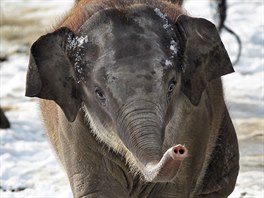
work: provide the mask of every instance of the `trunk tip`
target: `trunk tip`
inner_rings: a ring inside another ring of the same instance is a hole
[[[188,155],[188,151],[186,147],[182,145],[179,144],[179,145],[174,146],[172,149],[173,153],[172,151],[172,155],[173,159],[181,160],[185,159]]]

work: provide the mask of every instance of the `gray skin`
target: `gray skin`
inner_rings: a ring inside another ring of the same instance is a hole
[[[175,23],[161,16],[158,11],[143,5],[127,7],[126,12],[115,9],[103,10],[95,14],[85,22],[77,32],[73,32],[66,26],[41,37],[32,45],[27,79],[26,96],[43,98],[41,108],[48,135],[69,177],[74,197],[206,197],[227,197],[233,190],[238,172],[238,148],[236,135],[224,102],[220,76],[233,72],[233,67],[214,25],[207,20],[181,15]]]

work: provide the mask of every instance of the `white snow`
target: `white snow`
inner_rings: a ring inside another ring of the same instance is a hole
[[[171,51],[173,56],[176,55],[178,50],[177,43],[175,40],[171,40],[170,45],[170,49]]]
[[[88,37],[87,35],[85,36],[77,36],[72,39],[69,37],[68,40],[68,44],[70,49],[76,49],[77,47],[82,48],[83,48],[83,45],[88,42]]]
[[[67,48],[69,48],[71,50],[75,50],[75,57],[74,64],[75,68],[79,74],[78,84],[82,79],[83,81],[83,69],[80,62],[81,62],[82,56],[81,52],[84,47],[84,44],[88,42],[88,37],[87,35],[85,36],[76,36],[73,38],[72,39],[69,35],[67,42]]]
[[[170,42],[170,46],[171,56],[170,55],[169,60],[165,60],[165,64],[166,68],[167,68],[173,65],[172,62],[172,61],[177,53],[178,49],[177,43],[173,38]],[[174,30],[171,24],[170,25],[167,17],[167,14],[166,13],[162,13],[160,9],[159,8],[155,8],[154,11],[163,21],[163,27],[166,31],[171,30],[169,31],[174,31]]]
[[[165,60],[165,66],[172,66],[172,62],[169,60]]]
[[[166,13],[162,13],[160,9],[159,8],[155,8],[154,10],[157,15],[164,20],[168,19],[167,18],[167,14]]]
[[[0,105],[6,110],[6,114],[11,122],[12,128],[7,130],[0,130],[0,198],[19,198],[38,197],[51,198],[55,197],[64,198],[71,198],[72,196],[68,181],[62,168],[57,161],[44,132],[36,99],[24,97],[25,84],[28,56],[25,49],[16,53],[22,47],[17,43],[10,43],[10,40],[4,40],[1,33],[0,54],[10,54],[8,60],[0,63]],[[242,54],[239,63],[235,67],[236,72],[223,77],[227,104],[236,127],[241,147],[241,169],[235,189],[230,198],[257,198],[264,197],[264,148],[263,140],[264,134],[263,130],[264,114],[264,14],[264,4],[262,0],[243,1],[235,0],[228,0],[229,4],[227,19],[227,25],[240,35],[243,45]],[[40,19],[47,16],[57,18],[59,13],[63,13],[68,10],[72,1],[51,0],[47,1],[21,0],[1,0],[0,8],[6,17],[12,14],[17,19],[24,16],[29,19],[36,17],[41,21],[39,26],[49,29],[54,22]],[[209,0],[188,0],[184,6],[191,16],[202,17],[213,20],[209,5]],[[237,44],[233,36],[223,30],[222,39],[232,60],[236,58]],[[170,46],[171,51],[177,53],[177,44]],[[158,10],[155,11],[161,18],[166,19],[165,15]],[[243,124],[249,121],[251,128],[245,129]],[[85,38],[81,38],[79,44],[85,43]],[[255,127],[258,133],[251,133]],[[254,120],[259,120],[257,126]],[[21,36],[26,37],[28,33]],[[251,152],[255,153],[252,157]]]
[[[167,14],[166,13],[162,13],[160,9],[159,8],[155,8],[154,10],[157,15],[161,18],[162,18],[164,23],[163,26],[164,29],[167,30],[170,28],[172,28],[171,23],[170,25],[168,21]]]
[[[62,197],[72,197],[68,182],[61,167],[57,162],[44,133],[40,120],[39,110],[35,99],[27,98],[24,96],[26,72],[26,67],[28,63],[28,55],[13,55],[7,62],[3,62],[0,66],[1,76],[0,80],[1,90],[0,94],[1,102],[1,106],[11,108],[6,114],[10,121],[13,128],[5,130],[0,130],[0,187],[0,198],[15,197],[19,198],[24,197],[56,197],[59,195]],[[26,188],[20,192],[19,190]]]

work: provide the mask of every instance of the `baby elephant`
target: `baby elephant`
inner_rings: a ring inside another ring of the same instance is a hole
[[[237,140],[235,132],[224,101],[220,76],[233,72],[230,60],[214,25],[205,19],[188,17],[182,10],[180,4],[157,0],[104,0],[83,0],[78,2],[55,31],[41,37],[32,45],[27,77],[26,96],[41,98],[40,105],[47,133],[60,161],[66,170],[70,182],[74,197],[112,197],[116,198],[135,197],[179,198],[198,197],[226,197],[233,191],[239,168],[238,161],[239,157]]]

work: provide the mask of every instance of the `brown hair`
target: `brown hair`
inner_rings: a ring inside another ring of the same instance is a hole
[[[162,13],[166,13],[168,18],[173,21],[176,21],[179,15],[183,14],[183,12],[180,6],[180,4],[170,3],[169,1],[155,0],[81,0],[73,7],[69,13],[59,25],[59,27],[67,27],[71,29],[72,31],[76,32],[84,22],[88,19],[94,14],[101,10],[112,8],[114,8],[120,10],[124,10],[128,7],[135,5],[139,5],[141,4],[146,5],[153,8],[153,9],[158,8]]]

